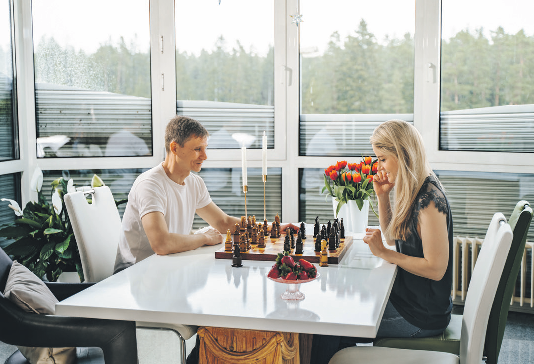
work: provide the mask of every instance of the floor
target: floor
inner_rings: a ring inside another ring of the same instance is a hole
[[[527,364],[534,363],[534,315],[525,313],[509,312],[507,324],[499,358],[499,364]],[[15,347],[0,342],[0,363],[4,363],[7,358],[15,351]],[[462,311],[460,308],[454,312]]]

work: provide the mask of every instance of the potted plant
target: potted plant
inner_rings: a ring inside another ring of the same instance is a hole
[[[363,232],[367,226],[369,205],[377,217],[373,204],[369,202],[374,194],[373,185],[373,177],[378,168],[377,159],[373,160],[372,157],[363,157],[361,163],[347,163],[347,161],[339,161],[335,164],[328,167],[324,172],[324,186],[321,193],[326,193],[326,197],[331,196],[333,201],[334,216],[344,218],[346,227],[349,231],[356,232]]]
[[[52,182],[52,204],[48,203],[41,190],[43,179],[42,172],[38,167],[33,176],[31,184],[32,190],[36,191],[38,196],[37,202],[29,201],[22,211],[16,201],[5,199],[0,200],[10,202],[9,207],[13,209],[18,218],[13,223],[0,228],[0,236],[16,240],[3,250],[14,259],[28,268],[39,277],[45,277],[49,281],[56,281],[63,272],[77,272],[80,282],[84,281],[82,266],[76,241],[63,199],[65,193],[77,191],[72,179],[66,180],[61,177]],[[80,187],[78,190],[83,190],[105,185],[98,176],[94,174],[91,186]],[[122,200],[118,204],[126,201]]]

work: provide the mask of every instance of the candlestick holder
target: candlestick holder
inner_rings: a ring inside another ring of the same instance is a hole
[[[246,219],[248,219],[247,208],[247,202],[246,198],[248,190],[248,186],[246,185],[244,185],[243,188],[243,190],[245,198],[245,215]]]
[[[266,220],[266,187],[267,175],[262,175],[262,178],[264,186],[263,196],[264,208],[264,220]]]

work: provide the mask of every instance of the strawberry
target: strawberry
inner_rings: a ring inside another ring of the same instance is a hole
[[[306,271],[302,271],[299,276],[299,279],[304,280],[310,279],[309,278],[309,277]]]
[[[298,278],[296,274],[297,273],[291,272],[290,273],[286,275],[286,276],[282,278],[288,280],[297,280]]]
[[[269,273],[268,272],[268,277],[271,278],[276,279],[280,277],[280,273],[278,268],[275,264],[271,269]]]
[[[293,268],[295,265],[295,263],[292,257],[288,255],[286,255],[281,259],[281,263],[284,264],[286,264],[288,267]]]
[[[300,259],[299,262],[302,267],[305,271],[307,271],[312,268],[314,268],[313,264],[304,259]]]
[[[288,274],[292,272],[292,269],[285,264],[283,264],[278,267],[280,275],[283,278]]]
[[[316,268],[314,267],[312,268],[307,271],[306,272],[309,278],[315,278],[317,273]]]

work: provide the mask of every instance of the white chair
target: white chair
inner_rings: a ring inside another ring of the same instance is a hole
[[[382,347],[353,347],[344,349],[335,354],[328,364],[369,363],[379,364],[384,363],[398,363],[422,364],[433,363],[446,364],[450,363],[473,364],[480,364],[483,353],[484,339],[490,311],[496,291],[512,241],[512,231],[503,214],[497,212],[493,217],[488,229],[482,248],[471,278],[465,303],[463,316],[459,357],[451,353],[416,350],[399,349]]]
[[[66,194],[64,200],[78,245],[84,276],[86,282],[98,282],[112,275],[114,267],[121,228],[121,219],[112,194],[108,186],[94,188],[89,192],[75,192]],[[138,338],[152,341],[149,333],[157,333],[157,329],[167,329],[172,330],[178,335],[181,345],[180,356],[183,364],[186,360],[186,341],[196,334],[197,326],[165,324],[165,328],[160,324],[155,324],[144,322],[137,322],[137,327],[148,329],[138,333]],[[92,193],[92,203],[88,203],[85,194]],[[140,360],[142,357],[142,350],[140,350]]]

